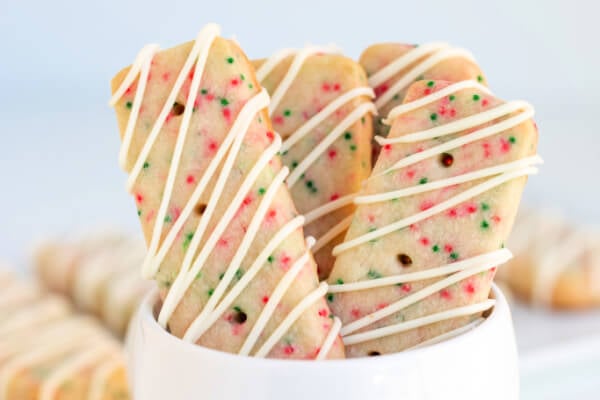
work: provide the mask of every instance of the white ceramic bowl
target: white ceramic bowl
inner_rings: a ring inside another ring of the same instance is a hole
[[[309,400],[329,399],[359,400],[370,399],[385,400],[389,399],[482,400],[517,400],[519,386],[517,356],[510,310],[502,293],[494,286],[494,293],[497,303],[490,316],[479,326],[461,335],[444,342],[393,355],[336,361],[288,361],[242,357],[186,343],[164,331],[156,322],[152,310],[158,296],[154,291],[146,297],[131,325],[128,341],[128,356],[130,364],[130,378],[135,400],[193,399],[228,400]]]

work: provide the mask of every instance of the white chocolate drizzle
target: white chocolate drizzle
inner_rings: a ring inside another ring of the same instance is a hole
[[[293,56],[291,64],[284,77],[274,90],[269,113],[273,113],[290,88],[308,57],[319,53],[340,54],[339,48],[332,46],[321,47],[315,46],[309,46],[301,50],[291,49],[283,49],[269,57],[257,70],[257,77],[262,83],[274,68],[288,57]],[[315,147],[304,158],[293,170],[287,180],[288,187],[293,187],[310,167],[348,128],[368,113],[376,115],[377,111],[373,103],[369,102],[359,105],[332,129],[330,133]],[[371,87],[360,87],[349,90],[337,97],[293,132],[284,140],[281,151],[287,151],[303,139],[312,131],[344,105],[356,98],[365,97],[372,99],[375,95]],[[307,225],[324,216],[352,203],[352,194],[324,204],[306,213],[306,221]],[[342,225],[338,223],[317,240],[314,250],[316,252],[348,227],[348,223]]]
[[[595,234],[584,229],[571,228],[563,218],[555,212],[549,210],[544,212],[530,211],[524,215],[520,214],[515,225],[514,234],[509,238],[509,243],[515,250],[516,257],[523,255],[531,260],[527,262],[533,269],[533,276],[531,298],[534,305],[543,306],[551,304],[554,290],[560,278],[568,268],[575,266],[577,261],[583,259],[585,252],[595,252],[594,248],[600,241]],[[544,232],[543,241],[540,241],[539,232]],[[582,265],[577,267],[583,269]]]
[[[445,311],[389,326],[357,332],[434,294],[473,275],[492,269],[508,261],[513,255],[506,249],[501,249],[445,265],[421,271],[371,280],[332,285],[328,292],[333,293],[366,290],[434,278],[442,278],[418,291],[404,297],[394,303],[345,325],[341,331],[344,342],[348,345],[376,339],[453,318],[477,314],[493,306],[493,300]],[[536,173],[535,165],[543,161],[536,155],[444,179],[389,192],[357,196],[354,202],[358,204],[368,204],[388,201],[476,180],[484,181],[425,210],[344,242],[334,248],[333,254],[338,255],[355,247],[422,221],[513,179]],[[413,143],[433,138],[457,134],[471,128],[490,123],[487,127],[473,130],[469,133],[428,149],[403,158],[382,172],[373,175],[368,179],[373,179],[483,138],[491,136],[517,126],[533,117],[533,108],[524,101],[507,102],[492,109],[433,128],[392,138],[376,137],[380,144]],[[397,117],[464,89],[478,89],[486,93],[490,92],[475,82],[467,81],[456,83],[415,101],[398,106],[389,113],[386,123],[392,122]]]
[[[208,201],[188,247],[180,269],[167,294],[158,317],[159,324],[165,327],[189,287],[201,271],[218,241],[235,215],[248,191],[253,187],[262,172],[281,149],[281,139],[278,134],[249,171],[212,231],[207,232],[209,222],[212,218],[242,145],[245,134],[256,115],[270,104],[267,92],[263,89],[244,105],[180,214],[166,235],[164,241],[160,243],[164,217],[169,204],[184,148],[185,138],[189,129],[192,107],[185,107],[161,203],[153,230],[147,255],[143,267],[143,276],[154,277],[184,224],[188,219],[209,183],[216,176]],[[212,294],[206,305],[184,333],[183,339],[189,342],[196,342],[215,322],[263,267],[274,250],[304,224],[304,217],[297,217],[288,222],[274,235],[249,268],[230,290],[226,292],[247,253],[268,209],[289,172],[288,168],[282,168],[268,187],[221,281]],[[187,104],[194,103],[212,42],[220,34],[217,25],[209,25],[200,32],[168,98],[143,147],[130,174],[128,187],[132,187],[161,129],[163,123],[189,71],[195,67]],[[128,75],[111,100],[111,105],[116,104],[137,76],[146,81],[149,71],[143,67],[150,64],[155,48],[151,47],[142,49]],[[291,84],[305,59],[313,50],[302,52],[292,65],[284,80]],[[135,126],[139,114],[132,111],[140,106],[144,90],[138,87],[127,126]],[[274,289],[274,293],[284,295],[288,281],[284,277]],[[285,92],[287,83],[275,92],[271,109],[275,106]],[[131,140],[126,134],[123,143],[122,152],[127,159]],[[307,264],[308,256],[294,263],[300,268]],[[258,76],[269,72],[270,64],[266,63]],[[293,310],[299,310],[306,302],[302,302]],[[320,48],[318,52],[332,50],[329,48]],[[299,317],[306,307],[297,312]],[[260,336],[261,327],[255,329]],[[263,346],[261,352],[270,350]],[[351,97],[360,95],[352,92]],[[321,286],[319,292],[324,292]]]
[[[102,400],[110,375],[120,368],[124,367],[124,361],[121,355],[115,355],[110,359],[105,361],[94,370],[90,383],[88,398],[90,400]]]
[[[371,87],[376,87],[419,60],[423,58],[423,60],[415,65],[404,73],[388,90],[376,99],[375,104],[379,110],[392,100],[395,95],[406,88],[423,74],[436,65],[445,60],[458,57],[475,62],[473,55],[468,50],[457,48],[452,48],[449,44],[434,42],[415,47],[393,61],[380,70],[373,74],[368,80]]]

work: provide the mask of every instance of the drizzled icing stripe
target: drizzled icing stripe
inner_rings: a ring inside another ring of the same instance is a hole
[[[327,292],[328,285],[324,282],[322,282],[317,289],[310,293],[297,304],[275,330],[256,353],[254,357],[265,358],[276,344],[291,327],[302,314],[312,305],[322,298]]]
[[[458,316],[475,314],[491,307],[494,303],[484,302],[420,318],[410,321],[382,328],[368,330],[351,336],[351,334],[412,305],[441,290],[476,274],[498,266],[509,260],[513,255],[506,249],[501,249],[454,263],[418,272],[382,278],[371,281],[363,281],[332,286],[330,293],[370,289],[388,286],[409,281],[427,279],[449,275],[442,279],[381,309],[352,322],[342,328],[341,333],[346,344],[352,344],[375,339]],[[533,166],[542,162],[538,155],[507,163],[450,178],[443,179],[427,184],[379,194],[360,196],[354,201],[359,204],[374,203],[394,199],[479,179],[488,178],[484,182],[474,186],[428,209],[347,241],[335,247],[333,251],[334,256],[362,244],[424,220],[506,182],[538,171]],[[443,152],[501,132],[518,125],[531,118],[534,109],[525,102],[511,102],[491,110],[431,129],[403,135],[402,138],[378,139],[382,143],[411,143],[432,138],[454,134],[476,126],[492,122],[496,119],[520,111],[517,116],[508,118],[489,126],[402,159],[386,170],[369,178],[380,177],[388,173],[440,154]],[[388,123],[402,114],[421,107],[458,91],[481,86],[473,82],[461,82],[449,86],[437,92],[410,103],[400,105],[390,112]]]
[[[407,87],[424,73],[444,60],[458,57],[475,62],[473,55],[468,50],[457,48],[451,48],[448,44],[442,43],[432,43],[419,46],[414,48],[398,58],[376,73],[369,78],[369,83],[373,88],[379,85],[421,58],[426,57],[424,60],[417,64],[409,70],[383,94],[376,99],[375,104],[378,108],[385,106],[399,92]]]
[[[449,331],[425,341],[420,343],[405,350],[406,351],[428,346],[442,342],[461,335],[475,328],[485,321],[485,318],[478,318],[472,322],[468,324],[453,330]]]
[[[292,187],[297,183],[300,178],[306,171],[319,157],[324,152],[353,124],[357,122],[364,115],[368,113],[376,114],[376,109],[373,103],[370,102],[361,104],[343,119],[318,145],[314,147],[311,151],[298,165],[289,176],[288,181],[288,186]]]
[[[332,46],[309,46],[296,52],[291,64],[288,70],[271,97],[271,103],[269,108],[271,114],[277,107],[300,71],[301,68],[307,58],[313,55],[321,53],[339,53],[340,51],[337,47],[330,45]],[[279,53],[275,55],[279,58],[284,53]],[[266,68],[272,68],[269,63]],[[271,63],[268,59],[267,62]],[[281,61],[284,58],[280,58]]]
[[[276,53],[267,59],[257,71],[257,78],[262,82],[276,66],[288,57],[294,55],[294,58],[285,76],[279,84],[273,94],[270,110],[272,114],[300,71],[303,64],[309,56],[320,52],[339,55],[340,51],[334,45],[326,47],[308,47],[300,51],[293,49],[284,49]],[[354,99],[365,96],[373,99],[375,95],[371,87],[360,87],[349,90],[337,97],[293,132],[284,140],[281,151],[287,151],[304,138],[314,129],[345,104]],[[361,105],[336,126],[332,130],[320,144],[309,152],[305,158],[294,170],[287,181],[290,188],[294,186],[302,175],[345,130],[365,114],[369,112],[376,116],[377,111],[372,103],[366,103]],[[327,203],[312,210],[306,214],[306,224],[311,223],[321,217],[350,204],[353,194]],[[318,240],[314,250],[317,251],[326,244],[326,238],[332,239],[336,236],[330,233],[337,227],[333,227],[330,231]]]
[[[94,347],[76,355],[66,360],[47,377],[42,383],[39,390],[39,400],[53,400],[57,394],[60,388],[68,379],[87,367],[101,361],[110,352],[115,350],[115,344],[106,343],[99,346]]]
[[[240,207],[244,198],[263,170],[278,152],[281,139],[277,135],[274,141],[263,153],[257,162],[251,169],[238,189],[236,194],[213,230],[200,249],[200,242],[205,232],[208,222],[214,211],[227,181],[240,145],[242,140],[236,140],[230,152],[217,182],[209,199],[208,204],[184,258],[181,269],[164,301],[158,321],[165,326],[172,313],[190,285],[201,270],[222,235]],[[249,248],[250,244],[248,241],[245,245]],[[197,257],[193,258],[198,250]],[[235,146],[237,141],[239,145]],[[188,268],[193,261],[193,264]]]
[[[532,291],[532,297],[534,304],[540,305],[545,304],[551,304],[553,291],[559,278],[564,271],[587,250],[590,241],[588,232],[576,232],[570,234],[556,243],[554,250],[546,253],[536,265],[535,274]]]
[[[194,333],[189,328],[186,334],[188,341],[196,341],[229,307],[266,263],[268,258],[283,242],[290,235],[295,231],[304,225],[304,217],[298,216],[285,224],[270,240],[257,257],[251,266],[232,289],[228,293],[206,320],[202,321],[202,324],[198,323],[194,326]]]
[[[316,358],[317,361],[325,359],[327,355],[330,351],[335,343],[335,341],[339,334],[342,326],[341,320],[337,317],[333,317],[333,323],[330,331],[322,345],[318,354]]]
[[[286,273],[280,281],[275,289],[269,297],[267,303],[261,312],[256,322],[241,348],[239,352],[240,355],[248,355],[256,343],[281,300],[301,270],[310,261],[310,252],[307,250],[292,266]],[[314,244],[314,238],[307,238],[307,249],[310,249]]]
[[[123,359],[121,357],[115,356],[97,367],[93,373],[90,383],[88,398],[90,400],[102,400],[106,386],[112,373],[118,369],[123,367],[124,363]]]
[[[216,182],[213,186],[206,208],[195,231],[179,272],[166,296],[157,321],[165,327],[184,294],[203,267],[218,240],[233,218],[245,196],[269,162],[276,156],[281,146],[281,138],[276,134],[272,143],[263,153],[244,179],[237,192],[212,232],[205,238],[208,223],[213,215],[251,122],[259,111],[269,106],[269,95],[263,90],[245,104],[191,196],[161,246],[159,242],[163,227],[163,216],[166,212],[183,150],[185,139],[189,126],[191,108],[186,107],[180,128],[168,177],[143,269],[145,276],[151,277],[155,275],[184,223],[191,214],[203,191],[221,166]],[[212,325],[262,268],[270,254],[293,232],[304,224],[304,218],[298,217],[290,221],[280,229],[261,252],[250,268],[219,303],[221,298],[246,254],[270,204],[290,171],[283,167],[269,187],[259,207],[252,218],[249,228],[213,297],[184,333],[183,340],[194,342]],[[177,94],[185,77],[196,62],[194,75],[187,104],[194,101],[211,45],[219,32],[218,27],[210,25],[201,31],[180,73],[164,107],[165,117]],[[274,97],[275,105],[286,90],[286,86],[293,81],[305,59],[313,52],[332,51],[332,48],[315,48],[299,52]],[[164,119],[160,114],[136,162],[136,167],[144,162],[161,128]],[[147,51],[138,57],[136,72],[130,73],[134,76],[143,72],[142,67],[151,57],[151,53]],[[140,170],[134,167],[129,180],[131,186]],[[120,87],[115,98],[111,103],[115,103],[124,92]],[[270,67],[267,63],[261,75]]]
[[[399,333],[411,330],[419,327],[454,318],[476,314],[489,309],[494,306],[495,300],[490,299],[479,303],[473,304],[467,306],[459,307],[407,321],[357,334],[346,336],[342,339],[345,345],[351,345],[377,339]]]
[[[259,230],[262,222],[277,193],[282,185],[289,171],[286,167],[283,167],[275,177],[261,200],[257,209],[244,235],[240,244],[226,270],[206,305],[190,326],[190,330],[194,330],[197,325],[201,324],[204,319],[213,311],[229,287],[245,256],[246,256],[251,244]]]
[[[237,148],[241,145],[239,137],[249,125],[252,119],[261,106],[268,104],[268,94],[264,90],[248,101],[243,107],[213,159],[200,179],[189,200],[184,207],[180,215],[166,236],[162,245],[156,255],[150,251],[147,254],[144,266],[146,270],[146,276],[154,276],[164,258],[172,246],[178,234],[192,212],[206,188],[234,142],[238,143]],[[212,215],[212,211],[216,205],[209,200],[207,207],[200,220],[200,224],[196,231],[203,231],[209,220],[205,215]],[[211,194],[211,199],[219,197],[225,183],[221,181],[219,186],[214,188]],[[186,259],[186,263],[190,263],[190,259]],[[280,140],[276,134],[275,140]],[[227,163],[229,164],[233,163],[233,159]]]
[[[12,333],[24,327],[51,321],[66,315],[70,312],[71,309],[67,302],[57,297],[50,297],[31,306],[24,309],[16,315],[11,318],[6,319],[3,324],[0,325],[0,336],[7,335]]]

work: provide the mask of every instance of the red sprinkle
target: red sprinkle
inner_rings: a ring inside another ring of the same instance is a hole
[[[473,283],[471,282],[469,282],[465,284],[464,288],[465,292],[466,292],[470,294],[474,294],[475,292],[475,287]]]
[[[334,201],[338,199],[339,199],[340,195],[339,197],[339,194],[335,193],[331,195],[330,200],[330,201]]]
[[[273,121],[275,124],[279,124],[279,125],[284,123],[284,118],[281,116],[275,116],[274,118],[273,116]]]
[[[337,155],[337,151],[334,149],[333,149],[328,152],[328,154],[329,158],[333,160],[336,156]]]
[[[229,108],[226,108],[222,110],[222,113],[224,117],[228,120],[230,120],[231,116],[231,112]]]
[[[164,81],[168,81],[170,77],[170,73],[168,72],[166,72],[162,74],[162,78]]]
[[[359,318],[361,314],[359,309],[357,308],[353,308],[351,311],[351,315],[355,318]]]
[[[440,292],[440,296],[445,299],[448,300],[452,299],[451,298],[451,294],[450,291],[446,289],[442,289]]]
[[[263,304],[265,304],[269,301],[269,297],[267,296],[263,296],[262,299],[261,298]]]
[[[335,91],[339,91],[340,89],[341,88],[339,83],[335,83],[333,87],[334,92]]]
[[[230,83],[233,86],[237,86],[240,82],[237,78],[235,78],[231,80]]]
[[[191,184],[195,182],[195,179],[193,175],[188,175],[186,179],[186,183]]]
[[[407,293],[411,291],[412,290],[412,286],[410,284],[406,283],[402,285],[402,290]]]
[[[318,315],[322,317],[327,317],[328,315],[328,313],[326,309],[321,309],[318,311]]]
[[[421,244],[426,246],[430,244],[430,240],[428,238],[424,237],[423,236],[420,240],[420,242]]]
[[[453,246],[448,244],[447,243],[444,247],[445,251],[449,253],[451,253],[453,250]]]
[[[275,138],[274,132],[270,131],[267,131],[266,134],[267,138],[271,141],[273,141]]]
[[[331,90],[331,88],[329,84],[327,83],[323,83],[322,86],[322,90],[327,92]]]
[[[295,351],[294,347],[292,345],[288,345],[284,348],[284,352],[286,355],[290,355],[294,353]]]
[[[143,201],[143,196],[140,194],[136,194],[136,200],[139,204],[140,203]]]
[[[383,150],[386,151],[390,151],[392,148],[391,144],[387,144],[383,146]]]

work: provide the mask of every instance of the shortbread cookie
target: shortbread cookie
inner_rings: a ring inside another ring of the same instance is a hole
[[[536,211],[529,209],[519,213],[512,233],[508,241],[509,248],[513,251],[515,257],[501,269],[499,276],[519,298],[535,305],[568,309],[578,309],[600,306],[600,232],[574,226],[558,213],[553,211]]]
[[[60,290],[71,299],[78,309],[98,316],[118,335],[123,336],[129,321],[138,305],[150,288],[151,283],[142,279],[139,272],[145,255],[145,246],[141,240],[133,239],[124,234],[110,233],[94,233],[85,235],[76,240],[49,240],[39,248],[34,259],[38,276],[43,285],[52,290],[58,289],[54,283],[60,281],[57,275],[70,283]]]
[[[487,84],[484,76],[471,53],[466,50],[453,47],[445,43],[429,43],[418,45],[395,43],[379,43],[369,47],[361,54],[360,63],[367,72],[369,83],[374,89],[377,97],[375,101],[380,117],[376,119],[375,131],[378,135],[387,135],[389,127],[383,123],[383,120],[392,109],[402,103],[409,87],[414,82],[420,80],[443,80],[453,82],[458,82],[464,80],[475,80],[482,84]]]
[[[112,80],[113,99],[123,143],[120,161],[129,175],[129,189],[134,197],[149,250],[143,270],[145,276],[156,279],[163,302],[158,319],[159,323],[184,340],[227,352],[264,357],[304,359],[343,357],[344,351],[338,336],[339,321],[332,317],[324,297],[328,285],[319,283],[313,258],[309,249],[314,240],[303,238],[304,218],[298,215],[285,184],[288,172],[279,159],[281,137],[273,131],[268,113],[269,96],[256,79],[253,67],[236,43],[218,37],[218,27],[210,25],[201,31],[196,40],[161,52],[154,45],[144,48],[132,67],[125,68]]]
[[[495,97],[483,86],[471,80],[453,84],[443,81],[419,81],[409,87],[404,104],[391,111],[387,121],[392,127],[388,138],[378,138],[383,150],[363,191],[355,200],[358,207],[344,242],[333,249],[337,259],[330,278],[329,304],[344,323],[342,332],[348,355],[353,357],[391,353],[454,334],[475,323],[493,303],[488,297],[495,268],[511,257],[504,245],[515,216],[527,175],[537,171],[531,166],[541,161],[535,154],[538,134],[532,119],[533,108],[523,101],[504,102]]]
[[[282,137],[282,161],[291,171],[287,183],[297,208],[306,218],[305,233],[318,239],[313,249],[321,280],[327,278],[335,260],[330,252],[334,246],[342,241],[354,210],[351,199],[371,172],[372,115],[376,111],[370,99],[375,95],[369,86],[363,69],[358,63],[337,53],[336,49],[331,47],[308,47],[301,50],[283,49],[267,59],[255,61],[258,79],[272,97],[269,109],[274,128]]]
[[[93,319],[73,315],[66,301],[57,296],[44,294],[36,285],[16,281],[0,295],[0,391],[0,398],[8,400],[64,400],[79,399],[102,400],[123,400],[129,398],[124,363],[118,343]]]

